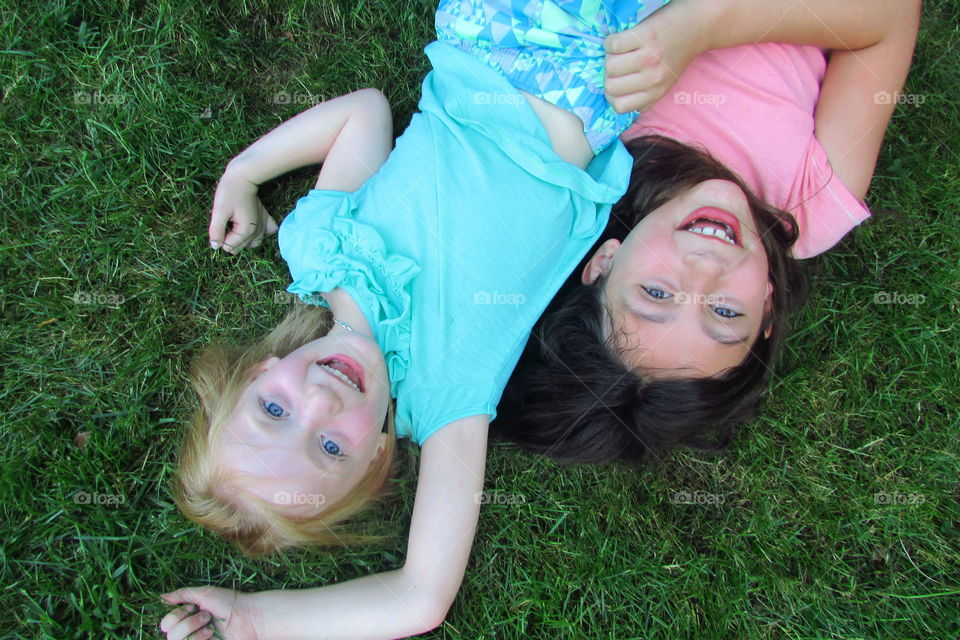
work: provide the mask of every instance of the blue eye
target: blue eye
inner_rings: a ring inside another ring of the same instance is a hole
[[[723,307],[713,307],[714,312],[721,317],[730,319],[742,316],[743,314],[736,312],[731,309]]]
[[[269,415],[274,418],[279,418],[284,416],[285,412],[281,406],[274,402],[265,402],[261,400],[260,402],[261,406],[265,413]]]
[[[661,289],[651,287],[649,288],[644,286],[643,289],[652,297],[659,300],[664,300],[672,298],[673,296],[665,291]]]
[[[344,455],[339,445],[333,441],[321,436],[321,443],[323,448],[325,452],[333,456],[338,457],[343,457]]]

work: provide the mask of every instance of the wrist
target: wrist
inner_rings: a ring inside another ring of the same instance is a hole
[[[229,161],[220,180],[221,183],[226,182],[237,188],[247,188],[251,189],[255,192],[261,183],[254,175],[254,166],[246,152],[244,152]]]
[[[733,46],[737,43],[731,41],[729,25],[736,19],[733,13],[736,3],[731,3],[724,0],[707,0],[706,2],[702,2],[695,13],[699,28],[694,32],[700,34],[696,41],[696,47],[698,55],[712,50],[726,48]]]
[[[243,599],[243,609],[248,619],[256,640],[268,640],[272,637],[271,631],[276,629],[277,621],[272,618],[272,613],[268,601],[270,591],[239,594]]]

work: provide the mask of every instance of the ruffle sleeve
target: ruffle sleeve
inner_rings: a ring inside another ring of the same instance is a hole
[[[375,228],[357,220],[359,193],[318,190],[312,190],[298,201],[295,209],[282,222],[278,235],[280,251],[288,265],[293,282],[286,290],[297,295],[306,303],[326,305],[320,294],[340,287],[349,294],[363,311],[385,356],[392,388],[405,378],[409,365],[411,321],[411,281],[421,269],[412,259],[388,251],[381,235]]]

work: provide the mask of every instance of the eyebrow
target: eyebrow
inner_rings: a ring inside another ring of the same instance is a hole
[[[741,338],[726,336],[716,331],[712,326],[708,324],[705,329],[708,336],[717,343],[727,346],[732,346],[747,343],[750,337],[746,336]],[[637,309],[628,307],[630,313],[635,316],[644,320],[658,324],[665,324],[670,321],[671,316],[663,314],[650,314]]]

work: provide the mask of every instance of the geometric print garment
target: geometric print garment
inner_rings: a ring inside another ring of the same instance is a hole
[[[440,0],[435,21],[438,40],[451,44],[485,62],[507,77],[514,86],[574,113],[583,121],[585,134],[595,154],[600,152],[635,120],[637,113],[617,114],[604,97],[604,37],[634,26],[665,4],[669,0],[648,0],[644,2],[627,2],[618,0]],[[489,101],[498,97],[478,95],[474,98]]]

